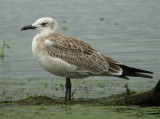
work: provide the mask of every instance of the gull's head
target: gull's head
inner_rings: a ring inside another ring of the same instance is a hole
[[[57,32],[58,30],[58,24],[56,20],[52,18],[48,17],[44,17],[46,18],[41,18],[36,21],[36,22],[31,25],[24,26],[21,30],[25,30],[34,29],[38,31],[39,32]]]

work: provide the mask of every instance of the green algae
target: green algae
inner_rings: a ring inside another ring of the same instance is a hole
[[[121,106],[108,106],[110,107],[102,106],[97,106],[81,105],[75,104],[77,105],[52,105],[48,106],[44,105],[24,105],[26,106],[20,105],[22,106],[16,105],[10,105],[0,106],[0,118],[3,119],[48,119],[93,119],[107,119],[105,118],[112,119],[156,119],[160,118],[160,108],[158,107],[146,108],[142,108],[134,106],[129,107]]]
[[[119,105],[124,106],[125,104],[125,99],[126,95],[124,92],[123,94],[113,95],[109,97],[99,98],[82,98],[72,99],[72,101],[66,102],[65,102],[64,98],[58,98],[54,99],[44,96],[31,96],[25,99],[23,99],[15,101],[2,101],[1,100],[0,105],[9,105],[7,104],[12,105],[64,105],[62,104],[68,105],[72,105],[79,104],[84,105],[101,106],[115,106]]]

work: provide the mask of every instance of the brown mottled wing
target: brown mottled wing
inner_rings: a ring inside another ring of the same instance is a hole
[[[55,34],[51,36],[53,37],[46,38],[49,40],[54,43],[53,44],[53,45],[49,47],[47,47],[48,52],[50,55],[51,56],[60,58],[69,63],[77,66],[77,70],[80,71],[87,71],[95,73],[102,73],[108,71],[108,67],[109,65],[108,63],[103,56],[98,53],[88,44],[84,42],[74,38],[69,37],[59,34]]]
[[[119,64],[120,64],[122,63],[118,61],[106,56],[102,55],[105,60],[110,63]]]

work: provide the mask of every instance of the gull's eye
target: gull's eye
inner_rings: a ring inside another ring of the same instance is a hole
[[[40,25],[44,26],[48,23],[43,22],[45,23],[43,23]]]

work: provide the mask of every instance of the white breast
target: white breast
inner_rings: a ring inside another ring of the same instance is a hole
[[[35,37],[32,42],[32,51],[34,56],[42,67],[49,72],[56,75],[65,77],[69,74],[74,72],[77,68],[76,66],[70,64],[59,58],[53,57],[52,57],[48,54],[46,49],[45,46],[45,42],[38,38],[38,36],[35,36]]]

